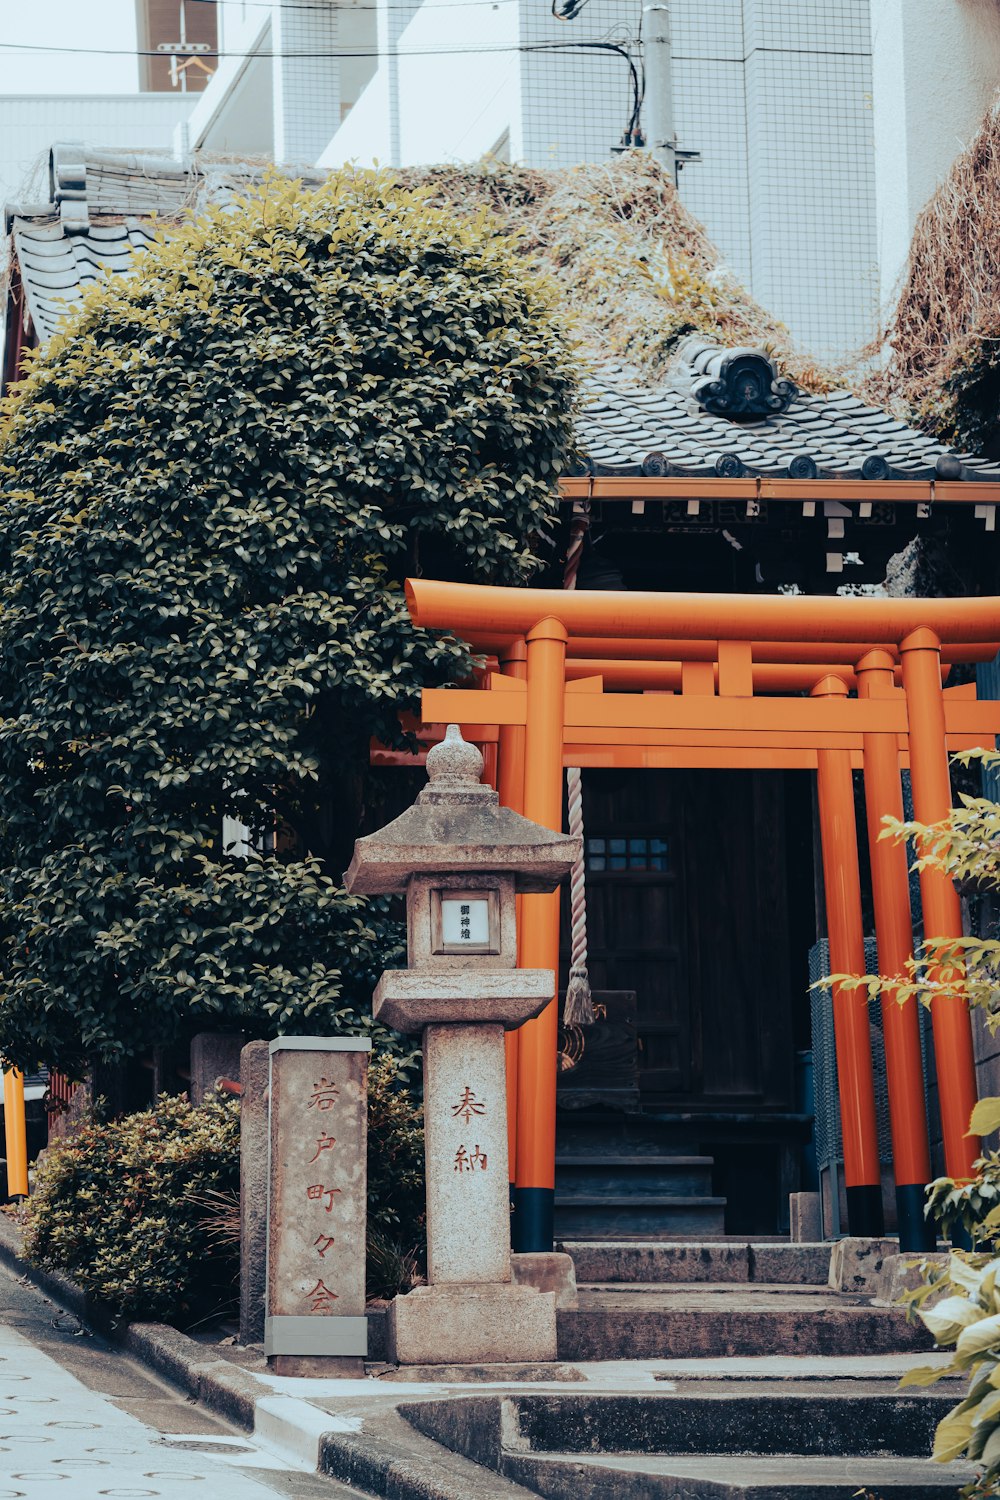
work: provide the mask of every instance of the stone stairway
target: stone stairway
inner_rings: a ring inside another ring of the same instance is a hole
[[[673,1242],[623,1240],[615,1242],[566,1241],[578,1277],[579,1305],[559,1310],[559,1356],[567,1385],[543,1390],[520,1386],[404,1402],[398,1410],[419,1432],[497,1475],[497,1482],[549,1500],[850,1500],[864,1493],[876,1500],[945,1500],[970,1478],[970,1471],[929,1461],[935,1426],[965,1390],[963,1381],[899,1392],[900,1373],[932,1348],[923,1328],[908,1325],[899,1309],[829,1287],[830,1246],[727,1239]],[[872,1252],[868,1270],[882,1262]]]
[[[929,1460],[935,1426],[965,1392],[965,1381],[951,1379],[931,1389],[898,1389],[904,1371],[935,1358],[927,1332],[872,1295],[891,1281],[893,1242],[844,1241],[833,1258],[835,1276],[851,1293],[830,1287],[831,1246],[721,1237],[703,1241],[567,1240],[559,1247],[573,1256],[579,1305],[558,1308],[558,1363],[506,1372],[498,1367],[409,1371],[409,1379],[426,1382],[401,1394],[391,1413],[436,1477],[424,1485],[372,1484],[372,1492],[402,1500],[492,1500],[494,1494],[564,1500],[860,1500],[939,1500],[955,1496],[972,1472],[961,1465],[936,1465]],[[329,1442],[328,1472],[358,1483],[357,1439],[349,1434]],[[393,1436],[405,1472],[412,1468],[407,1440]],[[427,1382],[437,1380],[439,1393],[429,1397]]]
[[[560,1238],[591,1239],[685,1235],[703,1236],[723,1233],[726,1199],[711,1194],[712,1157],[703,1156],[663,1155],[645,1154],[603,1156],[562,1154],[556,1160],[555,1232]]]
[[[828,1245],[800,1246],[782,1242],[641,1243],[626,1241],[599,1244],[565,1241],[562,1246],[575,1259],[580,1305],[559,1310],[559,1358],[570,1361],[787,1356],[885,1355],[930,1348],[930,1340],[921,1325],[909,1324],[896,1308],[872,1305],[870,1298],[832,1291],[827,1284],[830,1250]]]
[[[581,1112],[574,1117],[560,1119],[555,1184],[555,1234],[560,1239],[591,1240],[691,1236],[708,1237],[724,1233],[726,1199],[712,1194],[712,1156],[690,1153],[691,1149],[652,1121],[640,1116],[609,1117]]]
[[[693,1392],[681,1385],[662,1394],[505,1393],[409,1403],[399,1410],[418,1430],[546,1500],[848,1500],[863,1492],[882,1500],[943,1500],[969,1479],[971,1471],[928,1461],[934,1426],[955,1398],[941,1393],[896,1394],[888,1382],[829,1381],[804,1391],[784,1381],[770,1390],[750,1381]]]

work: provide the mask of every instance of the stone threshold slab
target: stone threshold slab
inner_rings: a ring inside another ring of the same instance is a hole
[[[862,1491],[879,1496],[881,1500],[924,1500],[932,1497],[955,1496],[957,1487],[973,1478],[971,1466],[944,1466],[917,1459],[859,1457],[847,1459],[792,1455],[766,1458],[725,1456],[696,1458],[558,1455],[541,1453],[522,1458],[505,1457],[505,1475],[530,1485],[549,1500],[576,1500],[583,1492],[589,1500],[620,1500],[623,1494],[640,1492],[632,1487],[640,1482],[643,1500],[799,1500],[846,1500]]]

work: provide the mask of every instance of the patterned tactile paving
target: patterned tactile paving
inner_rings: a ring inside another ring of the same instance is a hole
[[[14,1330],[0,1326],[0,1500],[43,1500],[53,1494],[65,1494],[69,1500],[102,1500],[106,1497],[147,1497],[151,1500],[191,1500],[191,1495],[204,1494],[216,1500],[271,1500],[275,1491],[249,1477],[245,1468],[284,1468],[280,1459],[260,1453],[249,1441],[237,1438],[204,1440],[182,1434],[165,1437],[148,1428],[100,1394],[90,1390]]]

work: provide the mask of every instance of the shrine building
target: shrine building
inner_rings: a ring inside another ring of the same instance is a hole
[[[436,581],[433,537],[421,538],[423,575],[407,585],[414,619],[468,640],[483,661],[474,685],[425,692],[419,733],[426,747],[453,721],[480,744],[503,801],[546,824],[583,832],[584,864],[560,895],[522,897],[522,965],[558,968],[560,989],[593,1001],[563,1025],[556,1003],[509,1044],[515,1247],[545,1250],[554,1239],[761,1236],[788,1233],[790,1193],[820,1192],[825,1234],[900,1228],[905,1249],[923,1244],[923,1185],[936,1173],[966,1174],[977,1144],[964,1135],[976,1088],[1000,1093],[998,1050],[958,1002],[942,997],[931,1016],[911,1006],[870,1005],[862,992],[813,987],[825,974],[900,971],[919,936],[954,936],[965,918],[951,883],[925,870],[917,882],[902,848],[877,839],[884,813],[935,820],[950,807],[947,752],[994,744],[1000,729],[1000,612],[996,530],[1000,464],[954,452],[846,390],[801,389],[763,348],[732,348],[692,335],[653,378],[591,351],[578,427],[579,471],[561,481],[562,516],[552,561],[530,590],[500,590]],[[259,168],[231,162],[192,164],[55,146],[46,201],[7,209],[10,261],[3,375],[7,386],[96,278],[129,270],[132,255],[206,199],[238,190]],[[414,792],[398,763],[421,761],[372,746],[372,763],[404,805]]]
[[[556,1005],[510,1042],[515,1245],[528,1250],[579,1238],[664,1238],[787,1233],[789,1193],[822,1189],[825,1233],[900,1230],[906,1248],[924,1245],[923,1185],[940,1171],[966,1176],[978,1148],[965,1134],[976,1093],[976,1052],[964,1003],[942,998],[929,1016],[914,1003],[869,1005],[866,991],[809,987],[825,974],[902,973],[916,936],[960,936],[963,918],[952,882],[931,870],[912,877],[904,848],[878,839],[884,814],[938,820],[951,806],[947,752],[996,743],[1000,706],[991,700],[1000,630],[995,537],[997,465],[956,454],[846,392],[803,395],[760,350],[719,348],[690,339],[670,388],[652,391],[610,365],[591,376],[581,434],[586,472],[563,482],[563,554],[539,589],[514,590],[410,579],[409,610],[419,625],[452,630],[484,656],[476,686],[425,691],[420,732],[428,742],[453,721],[482,746],[503,801],[550,826],[584,833],[584,866],[560,897],[523,897],[521,963],[559,968],[561,990],[581,962],[592,989],[595,1025],[561,1024]],[[373,747],[376,765],[407,759]]]

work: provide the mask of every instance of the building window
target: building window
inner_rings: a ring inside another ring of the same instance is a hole
[[[666,839],[655,837],[614,837],[610,838],[587,838],[585,842],[585,866],[588,871],[597,872],[636,870],[655,871],[666,871],[669,867],[669,849]]]

